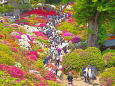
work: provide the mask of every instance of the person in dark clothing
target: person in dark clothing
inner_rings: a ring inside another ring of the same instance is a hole
[[[73,84],[73,77],[70,71],[67,79],[68,79],[68,84],[71,85]]]
[[[83,75],[82,76],[84,77],[85,81],[83,82],[87,82],[86,79],[86,73],[85,69],[86,69],[85,65],[83,63],[83,68],[82,69]]]

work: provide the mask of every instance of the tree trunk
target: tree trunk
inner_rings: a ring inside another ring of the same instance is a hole
[[[42,6],[42,11],[43,9],[43,0],[41,0]]]
[[[88,28],[94,32],[94,34],[93,34],[89,32],[88,33],[87,47],[99,47],[98,44],[98,22],[99,14],[97,12],[96,15],[90,19],[88,21]]]

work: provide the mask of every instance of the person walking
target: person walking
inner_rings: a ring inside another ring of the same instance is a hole
[[[68,78],[67,76],[69,86],[73,85],[73,77],[71,72],[69,72]]]
[[[86,83],[87,82],[86,77],[86,73],[85,69],[86,69],[85,65],[83,63],[82,73],[83,73],[82,77],[83,76],[85,80],[84,82]]]

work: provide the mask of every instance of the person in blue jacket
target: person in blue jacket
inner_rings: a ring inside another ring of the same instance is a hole
[[[82,76],[85,78],[85,81],[83,82],[87,82],[86,79],[86,70],[85,72],[86,67],[83,63],[82,73],[83,72]]]

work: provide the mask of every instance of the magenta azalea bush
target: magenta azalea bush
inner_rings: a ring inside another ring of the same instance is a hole
[[[28,54],[25,58],[32,60],[38,61],[37,60],[37,56],[33,54],[29,55]]]
[[[65,35],[63,36],[72,36],[72,33],[67,32],[63,34]]]
[[[73,36],[71,40],[72,43],[76,43],[81,41],[81,39],[77,36]]]
[[[0,64],[0,70],[5,71],[9,74],[11,75],[11,77],[19,78],[23,78],[24,73],[23,72],[22,70],[14,66],[9,66]]]

